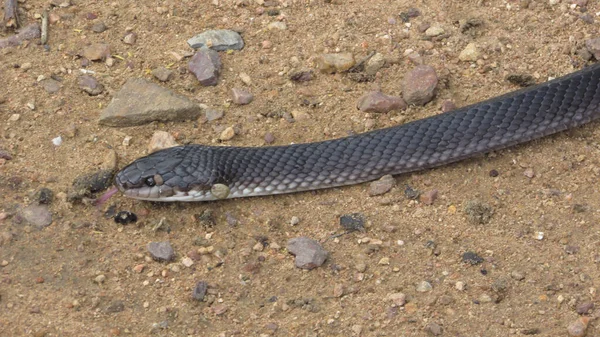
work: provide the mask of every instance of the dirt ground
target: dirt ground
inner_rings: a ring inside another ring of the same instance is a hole
[[[529,74],[539,82],[577,70],[586,64],[580,53],[586,39],[599,37],[598,2],[560,0],[372,1],[321,0],[313,1],[72,1],[64,6],[50,7],[49,1],[20,0],[21,22],[30,23],[48,7],[58,21],[50,24],[48,48],[36,42],[0,50],[0,147],[14,158],[0,161],[0,336],[428,336],[502,336],[513,335],[565,336],[568,327],[584,316],[591,318],[586,335],[597,335],[599,262],[600,132],[597,123],[517,147],[436,169],[397,177],[398,185],[383,196],[369,197],[367,184],[313,192],[202,203],[157,204],[113,196],[104,208],[64,201],[75,177],[98,169],[111,151],[117,152],[119,167],[145,154],[151,135],[160,129],[174,134],[180,143],[214,143],[223,127],[234,126],[240,131],[227,145],[264,146],[266,133],[274,134],[274,145],[316,141],[365,131],[366,127],[380,128],[440,113],[443,101],[451,98],[459,107],[518,88],[504,79],[510,74]],[[155,81],[149,71],[162,65],[175,70],[175,78],[161,85],[224,113],[224,118],[213,123],[155,123],[139,127],[113,128],[98,125],[98,115],[128,78],[141,77]],[[388,94],[401,95],[401,78],[415,65],[404,55],[409,48],[419,53],[441,78],[435,99],[425,106],[386,114],[366,114],[355,109],[357,98],[375,88]],[[185,40],[203,31],[216,28],[240,30],[247,46],[242,51],[222,52],[223,71],[218,86],[202,88],[187,70],[187,59],[177,61],[171,52],[191,51]],[[318,54],[351,51],[359,59],[373,50],[396,62],[381,69],[373,82],[354,82],[345,74],[319,74],[309,83],[291,83],[289,73],[313,67]],[[92,98],[78,87],[82,47],[95,42],[110,44],[115,65],[92,61],[88,67],[107,90]],[[331,254],[325,265],[311,271],[296,269],[285,242],[300,235],[319,240]],[[35,192],[44,187],[53,191],[52,224],[41,231],[17,220],[17,213],[35,200]],[[473,199],[492,205],[495,212],[487,225],[469,222],[463,207]],[[359,212],[367,219],[367,231],[327,239],[340,232],[339,216]],[[178,255],[173,263],[152,262],[145,246],[152,241],[169,241]],[[138,214],[138,223],[122,226],[102,215],[109,205]],[[438,197],[431,206],[405,198],[405,185],[423,191],[438,190]],[[256,96],[247,106],[230,105],[232,87],[246,87]],[[477,62],[459,62],[458,54],[473,41],[483,54]],[[40,76],[60,78],[61,90],[50,95],[37,80]],[[192,299],[192,290],[198,281],[208,282],[208,294],[203,302]],[[305,112],[311,118],[293,123],[275,116],[295,110]],[[426,24],[442,26],[444,36],[430,39],[422,30]],[[217,223],[210,227],[195,219],[206,210],[212,210]],[[474,252],[485,260],[475,266],[461,261],[464,252]],[[133,46],[121,41],[128,28],[138,35]],[[280,19],[287,24],[286,30],[268,30],[266,25]],[[108,28],[100,34],[90,29],[100,21]],[[475,19],[482,23],[465,31],[464,22]],[[244,86],[238,74],[247,73],[253,84]],[[421,14],[404,21],[410,8],[416,8]],[[188,255],[196,258],[189,268],[180,262]],[[62,135],[63,145],[54,146],[51,139]],[[394,303],[400,292],[406,296],[406,303]],[[163,230],[152,230],[164,218]],[[421,289],[425,280],[433,288]]]

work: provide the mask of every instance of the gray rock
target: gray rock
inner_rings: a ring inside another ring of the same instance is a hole
[[[158,85],[141,78],[134,78],[127,81],[121,89],[112,100],[106,109],[103,110],[99,119],[99,123],[105,125],[119,127],[147,124],[153,121],[174,121],[193,120],[197,119],[201,112],[201,108],[195,103],[182,96],[177,95],[171,91]]]
[[[29,224],[39,229],[42,229],[48,226],[52,223],[52,216],[47,206],[48,205],[44,205],[32,204],[20,210],[19,214],[22,219]]]
[[[465,252],[462,256],[462,261],[466,263],[468,263],[472,265],[476,265],[481,263],[485,260],[484,259],[474,252],[468,251],[469,252]]]
[[[123,311],[125,307],[123,301],[119,300],[115,300],[117,301],[113,301],[105,310],[105,312],[110,313],[116,313],[121,312]]]
[[[600,60],[600,38],[592,38],[594,39],[589,39],[585,41],[586,48],[587,48],[589,52],[593,55],[596,60]]]
[[[254,97],[251,93],[246,90],[238,88],[234,88],[231,90],[233,103],[240,105],[244,105],[248,104],[252,101]]]
[[[72,187],[67,196],[67,200],[71,202],[78,201],[85,197],[92,197],[94,193],[105,190],[112,185],[113,169],[101,169],[94,172],[83,174],[75,178],[73,182]]]
[[[173,74],[173,71],[168,69],[164,67],[159,67],[152,70],[152,75],[160,81],[162,82],[166,82],[170,80]]]
[[[362,213],[351,213],[349,214],[345,214],[340,217],[340,226],[348,231],[364,231],[364,228],[366,220]]]
[[[96,33],[100,33],[104,32],[107,28],[104,22],[98,22],[94,24],[93,24],[91,28],[92,31]]]
[[[199,301],[203,301],[205,296],[207,292],[208,285],[206,281],[201,281],[197,283],[192,292],[192,296],[195,300]]]
[[[578,303],[576,307],[576,312],[581,315],[588,314],[593,308],[594,310],[594,303],[589,301],[585,301],[585,302]]]
[[[213,86],[217,84],[219,75],[221,70],[221,65],[220,58],[217,52],[213,50],[205,48],[200,48],[195,54],[188,63],[188,68],[196,77],[201,84],[205,86]]]
[[[384,66],[386,62],[384,57],[381,53],[377,53],[374,55],[366,62],[364,70],[369,75],[374,75]]]
[[[43,80],[42,84],[44,88],[45,91],[51,94],[58,92],[60,90],[61,86],[60,82],[54,79],[50,78],[48,79]]]
[[[224,113],[222,111],[208,108],[210,109],[208,109],[205,110],[205,117],[208,122],[209,122],[220,119],[224,116]]]
[[[151,242],[146,246],[153,259],[159,261],[163,261],[167,262],[173,260],[175,253],[170,243],[165,241],[166,242]]]
[[[195,49],[203,47],[207,47],[217,51],[221,51],[233,49],[234,50],[241,50],[244,46],[244,42],[239,33],[229,30],[209,30],[190,38],[187,42],[189,46]]]
[[[403,97],[407,104],[424,105],[433,99],[438,81],[438,78],[434,68],[427,65],[419,65],[405,75],[403,82]]]
[[[416,286],[416,291],[418,292],[422,292],[422,293],[431,291],[433,288],[431,284],[427,281],[420,281]]]
[[[395,96],[390,96],[382,93],[378,91],[374,91],[366,94],[359,98],[357,105],[358,109],[365,112],[369,112],[386,113],[393,110],[404,110],[408,107],[406,103],[401,97]]]
[[[394,186],[396,182],[392,175],[386,175],[376,181],[373,181],[370,185],[369,190],[369,194],[370,196],[374,196],[384,194],[391,190]]]
[[[442,335],[443,329],[442,331],[442,327],[438,324],[434,322],[430,322],[425,326],[425,330],[431,335],[435,336],[439,336]]]
[[[98,95],[104,91],[104,86],[100,83],[93,77],[88,75],[83,75],[79,77],[79,87],[84,91],[88,93],[89,95],[94,96]]]
[[[322,246],[315,240],[305,237],[297,237],[289,240],[287,244],[287,250],[295,256],[295,266],[302,269],[313,269],[322,265],[328,257],[328,252],[322,248]]]
[[[135,43],[137,39],[137,34],[133,32],[128,32],[123,38],[123,42],[126,44],[131,45],[135,44]]]

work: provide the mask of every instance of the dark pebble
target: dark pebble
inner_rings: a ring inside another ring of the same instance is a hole
[[[114,217],[114,219],[115,223],[125,225],[136,222],[138,220],[137,215],[131,212],[127,211],[119,211]]]
[[[118,300],[113,302],[104,310],[108,313],[116,313],[121,312],[123,311],[125,307],[123,301]]]
[[[594,18],[591,14],[587,13],[584,14],[580,16],[580,18],[583,21],[588,24],[593,24],[594,22]]]
[[[484,259],[475,253],[468,251],[470,252],[465,252],[462,256],[462,261],[468,263],[472,265],[476,265],[481,263],[485,260]]]
[[[295,82],[306,82],[312,80],[314,76],[313,77],[313,73],[312,69],[307,71],[301,71],[293,73],[290,77],[291,80]]]
[[[198,301],[203,301],[207,292],[208,285],[206,281],[201,281],[197,283],[192,292],[192,298]]]
[[[340,217],[340,226],[344,228],[345,230],[350,231],[364,231],[365,218],[363,214],[359,213],[352,213],[350,214],[345,214]]]
[[[587,302],[582,302],[577,304],[576,309],[577,313],[581,315],[588,314],[590,311],[594,309],[594,304],[593,302],[585,301]]]
[[[105,190],[112,185],[113,170],[104,169],[98,171],[82,175],[75,179],[68,197],[69,201],[81,200],[84,197],[91,197],[93,193],[96,193]]]
[[[35,198],[39,204],[49,204],[52,202],[54,194],[53,193],[50,189],[46,188],[42,188],[35,194]]]
[[[536,83],[534,77],[530,75],[526,74],[510,74],[506,76],[506,80],[511,83],[522,87],[526,87],[537,84]]]
[[[407,185],[404,191],[405,196],[407,199],[414,200],[418,199],[420,195],[421,194],[419,190],[413,188]]]
[[[495,177],[499,176],[499,172],[497,170],[493,169],[489,171],[489,176],[491,177]]]

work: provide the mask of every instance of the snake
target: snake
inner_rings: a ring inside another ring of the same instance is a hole
[[[125,196],[137,199],[163,202],[176,201],[205,201],[244,197],[272,195],[329,188],[372,181],[387,175],[395,175],[437,167],[481,154],[495,151],[580,126],[600,118],[600,63],[558,78],[447,112],[399,125],[331,140],[278,146],[246,147],[191,144],[163,149],[136,160],[117,173],[114,179],[115,185]]]

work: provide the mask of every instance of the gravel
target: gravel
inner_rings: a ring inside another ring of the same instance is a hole
[[[162,242],[152,242],[148,243],[147,247],[148,251],[151,255],[154,260],[163,262],[167,262],[171,261],[175,257],[175,253],[170,243],[166,241]]]
[[[403,97],[407,104],[412,105],[424,105],[433,99],[438,82],[438,78],[435,69],[428,65],[419,65],[405,75],[402,85],[403,89]]]

